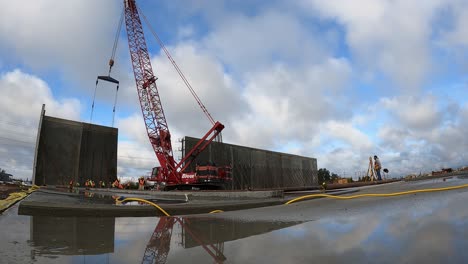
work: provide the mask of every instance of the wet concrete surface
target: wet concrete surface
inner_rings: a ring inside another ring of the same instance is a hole
[[[221,213],[184,216],[175,218],[141,217],[71,217],[18,215],[18,204],[0,215],[0,263],[144,263],[192,263],[361,263],[468,263],[468,188],[449,191],[417,194],[385,198],[364,198],[349,200],[317,199],[292,204]],[[434,188],[467,184],[468,179],[454,178],[446,181],[436,180],[413,182],[404,182],[361,188],[359,193],[382,193],[427,188]]]
[[[92,190],[88,191],[77,190],[76,192],[60,191],[48,189],[40,189],[26,198],[20,203],[19,210],[19,214],[34,215],[48,215],[53,214],[57,216],[85,216],[108,217],[162,216],[163,212],[143,202],[132,202],[116,203],[115,198],[128,196],[123,196],[119,193],[96,191]],[[184,201],[175,197],[171,199],[167,198],[161,198],[160,193],[150,194],[143,192],[138,194],[130,194],[130,198],[142,198],[158,204],[171,215],[177,215],[198,214],[215,210],[232,211],[284,204],[287,200],[306,193],[296,194],[288,194],[280,198],[267,198],[261,199],[257,198],[257,194],[252,195],[256,198],[250,199],[244,199],[251,194],[240,194],[244,198],[237,200],[233,200],[231,196],[224,199],[219,198],[214,200],[210,196],[208,200],[198,199],[191,199],[187,197],[182,193],[178,194],[177,197],[185,197]],[[336,195],[357,192],[354,190],[343,189],[345,190],[333,190],[329,192]],[[311,191],[314,193],[320,193],[320,191]]]

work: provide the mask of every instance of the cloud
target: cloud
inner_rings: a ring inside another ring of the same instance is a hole
[[[409,97],[391,98],[381,98],[382,105],[390,110],[390,112],[396,115],[397,120],[410,129],[419,130],[429,130],[439,126],[442,121],[443,113],[438,110],[436,99],[434,96],[426,96],[422,98]]]
[[[233,125],[237,135],[237,139],[240,143],[260,147],[272,146],[279,147],[284,145],[292,139],[302,142],[312,140],[317,136],[320,124],[334,118],[339,119],[346,117],[348,113],[344,112],[336,102],[340,101],[338,96],[330,95],[330,91],[341,91],[345,88],[345,84],[350,77],[351,69],[348,63],[345,59],[330,58],[322,63],[308,65],[303,68],[292,68],[281,64],[277,64],[258,72],[249,73],[245,80],[245,85],[243,97],[250,107],[251,111],[243,118],[236,121]]]
[[[237,89],[237,84],[229,74],[225,73],[221,63],[211,55],[200,50],[195,43],[188,43],[186,42],[174,47],[168,47],[171,51],[173,57],[177,62],[199,97],[214,119],[223,123],[227,123],[241,115],[248,110],[247,106],[241,97]],[[185,135],[198,136],[202,136],[211,128],[211,124],[173,67],[164,54],[160,54],[152,59],[155,69],[155,73],[159,79],[157,83],[158,88],[168,124],[171,130],[174,129],[184,131]]]
[[[297,17],[287,12],[280,12],[276,10],[267,10],[252,16],[227,12],[225,14],[225,18],[214,25],[214,30],[204,39],[206,47],[231,68],[241,72],[262,68],[271,64],[273,57],[273,61],[289,62],[293,64],[322,60],[329,54],[323,40],[316,38],[309,32],[315,30],[311,27],[306,28]]]
[[[353,149],[360,150],[370,150],[373,146],[373,144],[367,135],[366,135],[359,130],[355,128],[349,123],[339,123],[335,121],[329,121],[325,126],[326,133],[330,136],[343,141],[351,145]]]
[[[445,1],[431,1],[419,2],[399,0],[395,1],[382,0],[372,1],[363,1],[358,4],[350,1],[346,2],[313,0],[309,1],[301,1],[300,7],[305,8],[313,15],[336,21],[345,28],[346,42],[353,54],[368,69],[372,71],[381,71],[400,87],[404,93],[419,91],[428,74],[432,69],[431,47],[430,43],[431,37],[431,23],[434,16]]]
[[[120,12],[122,4],[118,1],[107,0],[103,1],[81,0],[59,1],[38,0],[23,4],[13,1],[3,1],[0,13],[0,54],[9,61],[18,62],[39,71],[54,70],[62,74],[75,82],[91,83],[99,71],[105,70],[111,52],[112,42]]]
[[[453,46],[457,46],[460,48],[466,47],[468,44],[468,30],[465,25],[468,23],[468,4],[464,1],[458,1],[450,1],[449,7],[448,11],[453,24],[448,30],[442,33],[442,38],[449,44]]]
[[[388,100],[384,105],[388,106],[395,119],[387,124],[382,125],[378,131],[378,136],[381,141],[380,146],[388,154],[383,156],[382,162],[392,171],[400,173],[410,173],[429,172],[432,170],[437,170],[443,167],[453,167],[457,168],[466,164],[466,158],[464,151],[468,145],[468,141],[464,135],[464,131],[468,130],[468,122],[465,121],[468,116],[468,108],[466,104],[462,106],[455,107],[450,103],[445,105],[433,98],[424,100],[420,102],[414,102],[414,107],[410,102],[414,99],[411,99],[406,102],[400,102],[395,99]],[[452,112],[448,117],[442,114],[448,112]],[[445,116],[442,123],[442,116]]]
[[[54,97],[50,87],[41,79],[37,76],[25,73],[17,69],[12,71],[0,74],[0,93],[4,95],[0,97],[0,112],[2,112],[2,118],[0,118],[0,137],[1,143],[0,154],[1,158],[0,167],[17,177],[31,178],[35,144],[40,112],[42,104],[46,104],[46,114],[52,116],[76,120],[80,119],[81,104],[76,98],[63,98],[59,99]]]

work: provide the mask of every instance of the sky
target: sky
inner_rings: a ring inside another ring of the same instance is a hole
[[[461,0],[383,0],[337,1],[315,0],[230,1],[188,0],[161,1],[137,0],[139,6],[182,70],[215,120],[224,124],[223,138],[224,142],[318,158],[318,168],[326,168],[345,177],[356,177],[367,170],[369,156],[379,155],[383,168],[388,168],[392,177],[468,165],[468,138],[464,135],[468,130],[468,63],[468,27],[468,2]],[[46,104],[46,115],[89,122],[96,76],[106,74],[123,2],[114,0],[55,0],[16,1],[0,0],[0,157],[0,167],[19,178],[31,178],[38,121],[42,104]],[[115,126],[119,129],[118,160],[118,175],[122,177],[137,177],[147,173],[158,163],[147,137],[134,82],[124,25],[120,34],[112,76],[122,82],[118,95]],[[180,146],[178,139],[187,136],[201,137],[212,127],[145,25],[145,33],[162,102],[176,151]],[[111,126],[115,85],[98,85],[92,123]],[[175,157],[180,159],[180,152],[175,151]]]

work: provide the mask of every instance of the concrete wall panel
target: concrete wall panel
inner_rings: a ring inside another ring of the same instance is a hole
[[[96,183],[102,180],[108,182],[116,179],[117,167],[117,147],[118,129],[79,122],[44,116],[40,127],[36,158],[36,165],[34,179],[34,183],[38,185],[68,185],[71,179],[83,186],[86,179],[93,179]]]
[[[265,189],[289,187],[300,187],[317,185],[317,159],[288,154],[223,143],[212,142],[206,150],[199,155],[189,167],[187,171],[193,171],[197,163],[202,164],[208,162],[212,162],[219,166],[228,165],[232,165],[233,175],[233,180],[232,189]],[[199,139],[190,137],[185,137],[183,143],[183,155],[192,149]]]

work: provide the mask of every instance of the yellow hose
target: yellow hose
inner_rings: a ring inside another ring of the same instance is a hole
[[[423,189],[406,191],[401,192],[389,193],[385,193],[377,194],[373,193],[365,194],[361,194],[349,196],[341,196],[325,194],[312,194],[299,197],[292,199],[285,203],[285,204],[289,204],[302,200],[310,198],[323,197],[338,199],[342,199],[343,200],[359,198],[364,197],[388,197],[402,195],[418,193],[429,192],[433,192],[451,190],[459,189],[468,187],[468,184],[463,184],[465,185],[460,185],[448,187],[436,188]]]
[[[211,213],[209,214],[214,213],[220,213],[225,211],[219,210],[214,210],[208,213]]]
[[[144,199],[138,198],[125,198],[122,200],[117,200],[120,198],[117,198],[115,202],[119,204],[126,201],[138,201],[146,203],[151,205],[155,207],[161,211],[161,212],[167,216],[170,216],[165,210],[158,205],[150,201]]]
[[[119,197],[115,199],[115,200],[117,204],[120,204],[126,201],[138,201],[146,203],[151,205],[155,207],[161,211],[161,212],[167,216],[170,216],[164,209],[155,203],[152,202],[141,198],[125,198],[121,200],[118,199],[121,197]],[[220,213],[225,211],[219,210],[215,210],[208,213]]]

